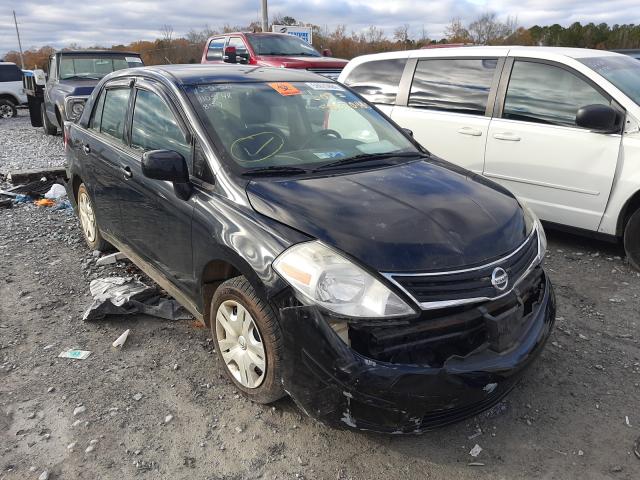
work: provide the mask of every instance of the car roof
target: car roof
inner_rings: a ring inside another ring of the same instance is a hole
[[[520,55],[527,56],[536,55],[566,57],[577,59],[582,58],[620,55],[619,53],[603,50],[562,47],[520,46],[515,45],[513,46],[471,46],[444,48],[421,49],[381,53],[361,56],[354,59],[355,63],[360,63],[368,61],[384,59],[403,58],[446,57],[485,56],[507,56],[505,55],[516,56]]]
[[[290,35],[286,33],[274,32],[253,32],[251,31],[247,32],[237,31],[233,32],[224,33],[213,35],[209,38],[216,38],[226,36],[236,35],[251,36],[277,36]]]
[[[185,85],[189,85],[213,83],[238,83],[261,82],[333,82],[330,79],[302,69],[291,69],[256,66],[218,64],[181,64],[179,65],[160,65],[121,70],[113,76],[123,76],[137,74],[141,72],[147,72],[153,76],[158,76],[168,79],[174,83]]]
[[[61,50],[56,52],[56,54],[75,55],[120,55],[135,56],[139,56],[142,54],[135,52],[124,51],[108,50]]]

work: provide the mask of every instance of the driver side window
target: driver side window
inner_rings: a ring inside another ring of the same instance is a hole
[[[178,152],[189,162],[191,155],[191,145],[187,140],[172,111],[162,98],[150,91],[138,89],[136,95],[131,134],[131,147],[144,151],[155,150],[169,150]]]

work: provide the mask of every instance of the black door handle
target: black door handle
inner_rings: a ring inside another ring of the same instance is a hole
[[[121,167],[125,178],[130,179],[128,178],[132,178],[133,174],[129,166],[124,166],[122,167]]]
[[[91,151],[91,149],[89,145],[88,144],[84,144],[83,147],[84,152],[87,154],[89,154]]]

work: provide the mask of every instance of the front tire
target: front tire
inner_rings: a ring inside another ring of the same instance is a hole
[[[42,103],[41,107],[42,123],[43,129],[46,135],[57,135],[57,127],[51,123],[46,113],[45,103]]]
[[[78,187],[77,198],[78,214],[85,240],[90,249],[103,252],[111,249],[111,245],[102,237],[98,223],[96,218],[94,205],[84,183]]]
[[[7,99],[0,99],[0,118],[12,118],[17,116],[17,108],[14,103]]]
[[[630,217],[626,225],[624,233],[624,246],[628,261],[636,270],[640,271],[640,209],[638,209]]]
[[[282,334],[276,318],[270,306],[261,300],[256,292],[245,277],[236,277],[225,282],[216,290],[211,305],[211,327],[218,357],[227,376],[246,397],[255,402],[265,404],[272,403],[285,395],[282,385]]]

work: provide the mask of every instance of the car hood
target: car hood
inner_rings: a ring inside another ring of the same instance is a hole
[[[101,80],[62,80],[58,83],[57,88],[66,95],[89,96],[95,87]]]
[[[328,57],[289,56],[257,56],[257,64],[264,66],[271,66],[289,68],[297,68],[302,69],[317,68],[342,69],[347,65],[348,61],[346,60]]]
[[[473,173],[436,160],[432,161],[417,161],[395,166],[318,178],[252,180],[247,187],[248,200],[256,211],[316,238],[352,256],[369,267],[381,272],[421,272],[474,266],[493,260],[512,251],[526,240],[527,228],[522,209],[515,197],[502,187]]]

